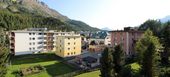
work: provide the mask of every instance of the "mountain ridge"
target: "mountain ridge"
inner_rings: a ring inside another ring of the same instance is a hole
[[[164,23],[168,21],[170,21],[170,15],[168,15],[163,18],[159,20],[163,23]]]

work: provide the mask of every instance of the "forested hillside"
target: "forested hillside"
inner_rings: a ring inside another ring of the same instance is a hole
[[[27,14],[23,13],[22,14],[14,13],[16,14],[7,11],[1,10],[0,13],[0,28],[3,28],[7,30],[7,31],[12,30],[16,30],[28,28],[46,28],[58,30],[68,31],[73,30],[70,26],[67,25],[63,22],[62,22],[58,19],[50,17],[45,17]]]
[[[87,30],[94,31],[99,30],[99,29],[92,27],[85,23],[84,22],[71,19],[68,18],[68,17],[61,14],[55,10],[52,9],[48,7],[45,3],[38,0],[0,0],[0,12],[1,16],[0,23],[0,27],[6,28],[8,30],[14,30],[27,28],[31,28],[42,27],[40,28],[46,27],[50,29],[53,29],[65,31],[75,30],[78,31],[83,30]]]

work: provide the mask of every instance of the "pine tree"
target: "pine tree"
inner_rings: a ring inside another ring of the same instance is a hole
[[[169,64],[170,50],[170,22],[167,22],[166,26],[165,27],[162,31],[164,32],[162,32],[162,36],[163,40],[162,38],[164,49],[164,51],[161,56],[162,60],[162,63],[168,65]]]
[[[103,52],[102,55],[101,60],[100,58],[101,70],[100,68],[101,73],[101,77],[116,77],[115,74],[115,72],[113,68],[114,67],[113,60],[112,52],[114,52],[112,50],[106,47]]]
[[[121,46],[122,45],[118,45],[114,47],[113,58],[113,64],[115,65],[114,68],[115,71],[117,75],[117,77],[121,77],[121,73],[123,66],[125,63],[125,57],[124,52]]]
[[[8,46],[8,42],[6,37],[5,36],[4,32],[1,28],[0,33],[0,77],[5,77],[5,75],[7,71],[7,65],[6,67],[9,57],[9,48],[6,46]]]
[[[0,77],[5,77],[5,75],[7,71],[7,65],[6,67],[8,60],[9,55],[8,52],[9,54],[8,50],[9,52],[8,48],[4,47],[1,45],[0,46]]]
[[[157,37],[153,36],[153,34],[151,30],[150,32],[149,28],[144,34],[143,38],[142,38],[138,41],[136,46],[136,50],[138,54],[138,60],[140,65],[141,63],[142,67],[142,75],[144,75],[144,77],[155,77],[156,75],[156,68],[159,62],[160,58],[160,56],[159,51],[161,46]]]

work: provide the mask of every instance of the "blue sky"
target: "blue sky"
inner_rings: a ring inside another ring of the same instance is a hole
[[[72,19],[79,20],[80,20],[90,25],[91,26],[101,28],[107,27],[113,30],[119,29],[123,29],[123,27],[130,26],[137,26],[149,19],[157,19],[162,18],[168,15],[170,15],[170,4],[169,6],[170,0],[40,0],[44,2],[48,5],[48,6],[56,10],[60,13]]]

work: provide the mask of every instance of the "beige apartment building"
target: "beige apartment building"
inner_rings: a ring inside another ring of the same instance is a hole
[[[69,57],[79,55],[81,54],[81,36],[78,34],[69,34],[71,35],[61,36],[57,36],[56,39],[56,53],[55,51],[56,55],[57,55],[61,57]]]

